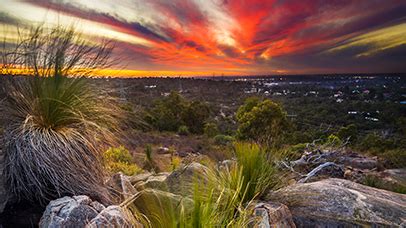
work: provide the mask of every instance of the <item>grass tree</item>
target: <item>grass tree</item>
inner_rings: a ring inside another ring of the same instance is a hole
[[[104,180],[104,173],[101,154],[103,146],[114,141],[113,133],[118,129],[119,112],[114,104],[114,99],[107,95],[99,92],[84,76],[91,75],[95,70],[106,67],[111,64],[110,56],[113,49],[112,43],[105,41],[96,44],[85,39],[72,28],[59,27],[47,28],[42,26],[31,29],[26,35],[21,35],[15,45],[3,45],[2,58],[3,74],[10,74],[17,68],[32,77],[11,77],[3,87],[6,93],[6,97],[1,106],[1,117],[5,128],[3,138],[6,164],[5,175],[10,192],[18,197],[43,202],[65,195],[86,194],[103,201],[108,201],[108,196],[103,184]]]

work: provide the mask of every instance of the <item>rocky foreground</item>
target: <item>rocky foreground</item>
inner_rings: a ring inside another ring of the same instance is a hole
[[[367,226],[380,227],[401,227],[406,225],[406,195],[370,187],[347,180],[335,178],[330,178],[308,183],[297,183],[268,194],[263,201],[253,202],[254,212],[253,216],[257,216],[255,227],[363,227]],[[192,163],[172,173],[151,174],[147,173],[129,177],[121,174],[115,175],[110,182],[111,189],[124,199],[137,195],[137,199],[133,202],[139,206],[148,201],[152,197],[169,199],[174,202],[179,202],[188,197],[183,188],[193,182],[194,177],[204,175],[207,168],[198,163]],[[66,197],[52,201],[47,207],[41,220],[40,227],[133,227],[137,224],[128,220],[125,213],[119,205],[105,207],[97,202],[93,202],[86,196],[75,196],[73,197]],[[194,204],[190,199],[189,203]]]
[[[250,206],[253,210],[253,218],[252,227],[406,227],[406,195],[372,187],[361,184],[367,176],[373,176],[379,179],[385,185],[404,185],[406,174],[406,169],[386,170],[380,170],[378,158],[363,157],[354,153],[342,152],[319,152],[317,153],[307,153],[298,160],[284,164],[290,171],[288,185],[276,191],[271,191],[259,201],[252,202]],[[104,205],[85,196],[64,197],[50,202],[43,213],[39,227],[143,227],[140,222],[129,216],[125,208],[132,204],[140,208],[147,208],[151,202],[157,202],[163,199],[176,205],[181,203],[190,206],[194,205],[191,197],[193,184],[197,177],[202,180],[208,177],[209,169],[200,163],[193,162],[170,173],[161,173],[155,174],[147,172],[142,174],[131,176],[126,176],[120,173],[114,175],[106,182],[111,192],[121,204],[117,205]],[[2,180],[0,174],[0,213],[7,201]],[[222,165],[229,163],[234,161],[225,161]]]

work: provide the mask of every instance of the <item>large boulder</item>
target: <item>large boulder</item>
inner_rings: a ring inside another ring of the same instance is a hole
[[[406,195],[395,193],[366,186],[342,179],[331,178],[316,182],[303,184],[296,184],[270,193],[267,199],[278,201],[289,206],[293,216],[295,223],[298,227],[347,227],[378,226],[406,226]]]
[[[184,196],[189,196],[193,193],[193,189],[194,189],[193,185],[198,183],[203,184],[200,186],[204,186],[204,183],[207,183],[209,176],[209,169],[205,166],[197,162],[193,162],[181,168],[176,170],[169,175],[165,181],[168,187],[168,191],[172,193]]]
[[[4,169],[4,154],[0,148],[0,214],[2,213],[8,201],[8,195],[5,186]]]
[[[120,172],[115,174],[106,182],[106,185],[110,193],[115,199],[117,202],[121,202],[137,193],[137,191],[133,186],[130,181],[130,177],[127,176]]]
[[[176,170],[171,173],[166,173],[164,172],[152,175],[147,173],[148,174],[140,174],[130,178],[132,179],[129,181],[134,185],[137,190],[154,189],[171,192],[172,193],[183,196],[190,196],[193,192],[194,188],[194,184],[200,183],[202,187],[208,180],[210,170],[205,166],[197,162],[193,162],[184,166],[183,166]]]
[[[255,223],[252,227],[263,228],[294,228],[296,227],[293,221],[292,214],[287,206],[279,203],[269,202],[258,202],[260,203],[255,203],[254,208]]]
[[[141,190],[149,188],[153,189],[157,189],[166,191],[167,190],[167,186],[166,182],[167,178],[170,174],[165,172],[163,172],[156,174],[147,176],[147,174],[140,174],[140,178],[137,177],[138,175],[135,177],[131,179],[133,179],[132,182],[134,182],[134,179],[143,179],[136,182],[134,185],[137,190]],[[144,178],[145,176],[145,180]]]
[[[98,215],[99,211],[96,209],[103,210],[105,206],[98,205],[94,208],[91,204],[93,203],[91,199],[87,196],[81,195],[83,196],[64,197],[50,202],[47,207],[40,221],[39,226],[44,228],[49,227],[49,228],[66,227],[84,227],[87,223]]]
[[[89,224],[87,224],[86,228],[101,228],[110,227],[131,228],[141,228],[144,226],[143,225],[135,220],[133,219],[130,223],[130,219],[128,219],[126,213],[121,207],[114,205],[106,208],[99,213],[96,217],[91,220]]]
[[[105,206],[96,201],[92,201],[88,196],[83,195],[79,196],[67,197],[60,198],[49,203],[44,212],[39,224],[39,228],[46,228],[73,227],[77,228],[86,227],[133,227],[136,223],[134,222],[130,223],[130,221],[123,210],[118,206],[110,206],[106,208]],[[139,225],[134,227],[140,227]]]

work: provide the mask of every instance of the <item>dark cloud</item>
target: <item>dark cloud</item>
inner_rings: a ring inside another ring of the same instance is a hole
[[[68,1],[30,0],[31,4],[75,17],[101,23],[116,31],[145,39],[152,43],[148,48],[133,44],[118,42],[118,49],[122,51],[120,55],[128,56],[128,62],[136,67],[160,69],[164,66],[171,69],[207,67],[211,70],[248,69],[253,72],[259,69],[282,69],[295,72],[344,72],[357,71],[361,72],[406,71],[405,58],[405,45],[396,46],[392,48],[379,51],[370,56],[355,57],[359,54],[367,52],[377,47],[365,45],[353,45],[338,52],[326,52],[333,48],[350,42],[360,36],[377,30],[406,22],[406,4],[399,0],[252,0],[231,0],[217,1],[213,9],[200,7],[208,2],[193,0],[159,0],[143,1],[117,0],[117,4],[124,3],[143,4],[153,14],[152,19],[139,17],[136,21],[118,13],[106,13],[82,6],[74,5]],[[211,18],[209,10],[219,10],[229,19],[230,26],[216,18]],[[0,13],[0,22],[7,24],[17,24],[19,20],[4,13]]]

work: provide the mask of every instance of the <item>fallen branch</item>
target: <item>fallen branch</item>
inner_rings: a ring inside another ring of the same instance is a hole
[[[325,168],[331,166],[339,166],[337,165],[333,162],[327,162],[325,163],[324,163],[318,166],[307,174],[306,177],[303,178],[298,181],[298,183],[304,183],[312,177],[316,175],[319,172]]]

